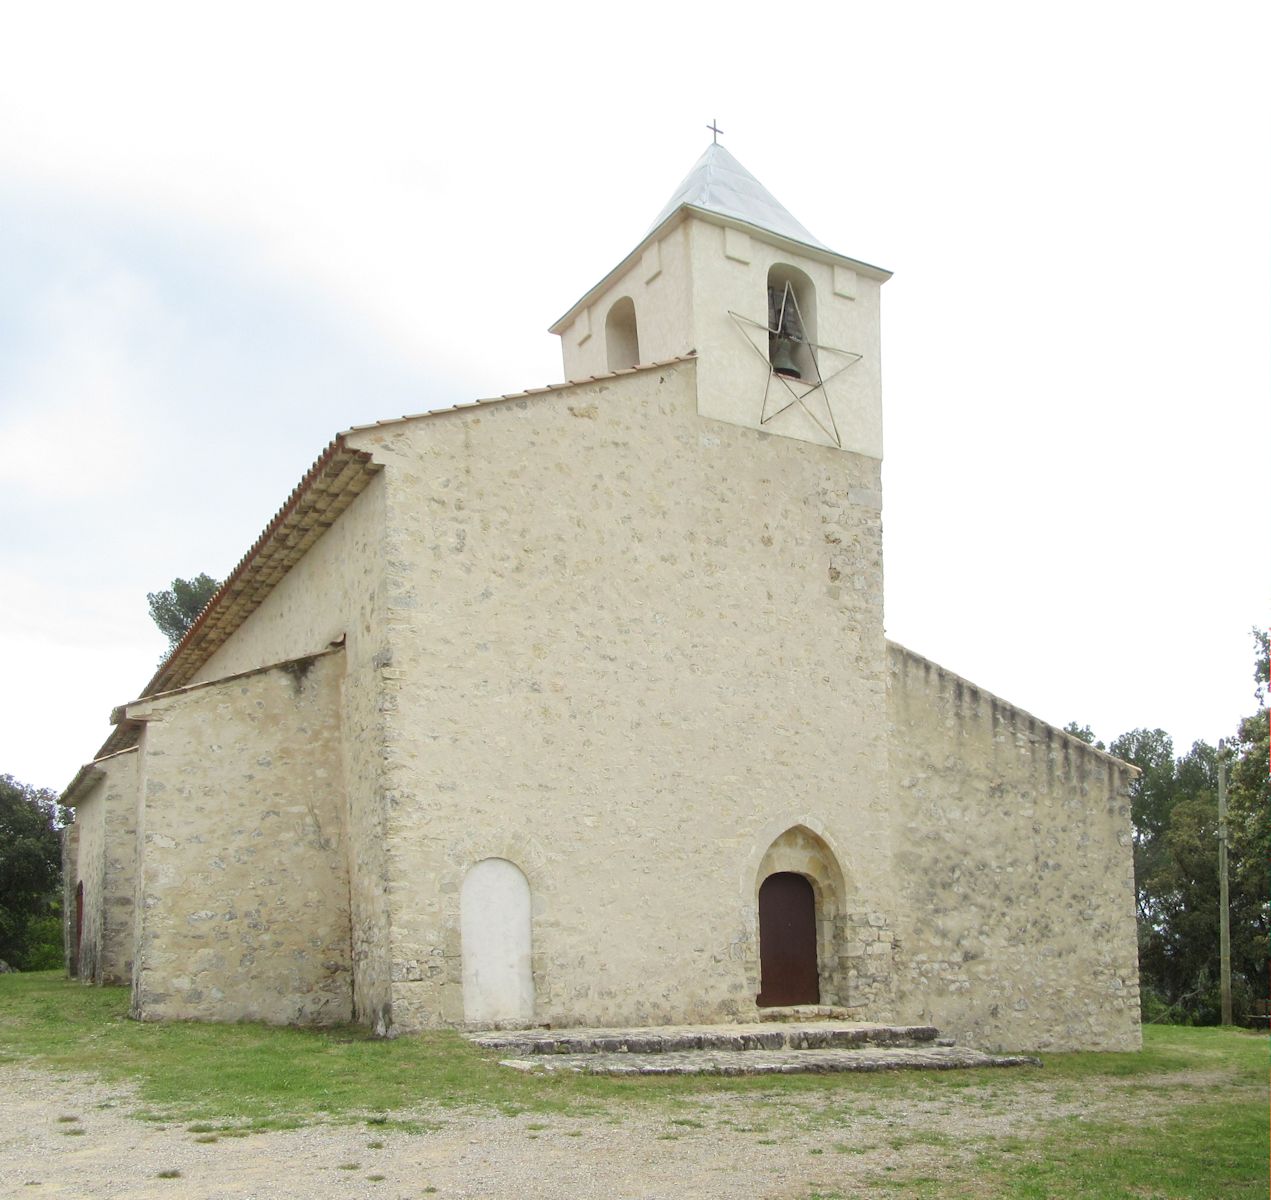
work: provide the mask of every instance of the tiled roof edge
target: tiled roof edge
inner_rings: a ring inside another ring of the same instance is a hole
[[[186,683],[258,606],[273,587],[260,585],[253,592],[253,567],[272,550],[299,559],[330,521],[312,537],[306,535],[299,547],[282,545],[280,540],[290,517],[303,512],[316,486],[326,475],[346,482],[331,507],[337,507],[330,520],[334,520],[382,467],[374,462],[370,453],[348,447],[341,433],[327,445],[176,646],[138,695],[138,699],[179,687]],[[126,748],[137,740],[136,730],[128,726],[117,726],[98,752],[98,758]]]

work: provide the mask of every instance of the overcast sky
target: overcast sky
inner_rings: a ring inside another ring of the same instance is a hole
[[[886,599],[888,635],[1051,722],[1088,721],[1104,739],[1139,725],[1166,728],[1179,748],[1227,735],[1254,708],[1250,627],[1267,621],[1271,587],[1266,527],[1271,305],[1269,94],[1261,4],[997,4],[667,5],[283,5],[61,4],[8,5],[0,25],[0,617],[0,773],[61,790],[109,732],[108,713],[146,684],[163,647],[144,598],[179,576],[228,573],[332,435],[350,425],[555,381],[562,375],[558,345],[545,328],[635,245],[711,137],[704,126],[717,117],[728,149],[823,243],[896,272],[883,293]]]

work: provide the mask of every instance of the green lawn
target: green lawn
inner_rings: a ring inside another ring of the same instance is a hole
[[[745,1117],[725,1124],[729,1135],[824,1138],[810,1154],[866,1153],[861,1123],[898,1102],[938,1100],[948,1113],[1005,1114],[1052,1100],[1057,1116],[1043,1122],[1041,1134],[960,1137],[909,1128],[877,1139],[877,1146],[947,1154],[939,1180],[918,1169],[887,1167],[872,1186],[900,1197],[1136,1198],[1140,1200],[1265,1200],[1268,1194],[1267,1038],[1237,1030],[1148,1027],[1142,1053],[1044,1055],[1044,1067],[990,1071],[763,1077],[752,1079],[608,1079],[580,1076],[528,1076],[507,1070],[451,1032],[440,1032],[388,1041],[372,1039],[363,1029],[301,1030],[254,1025],[144,1024],[127,1019],[127,990],[84,988],[53,973],[0,976],[0,1062],[87,1073],[136,1085],[141,1116],[221,1131],[279,1128],[318,1121],[361,1122],[423,1132],[434,1106],[551,1114],[571,1120],[622,1120],[634,1112],[656,1110],[676,1135],[693,1136],[713,1119],[712,1098],[724,1094],[743,1102]]]

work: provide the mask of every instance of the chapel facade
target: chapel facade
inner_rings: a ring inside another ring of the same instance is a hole
[[[366,1023],[385,1035],[441,1026],[644,1025],[753,1019],[767,1005],[829,1004],[867,1020],[925,1022],[989,1048],[1126,1049],[1140,1045],[1128,767],[884,637],[881,524],[880,269],[830,250],[803,228],[722,146],[711,145],[636,248],[558,321],[567,383],[347,430],[330,443],[142,694],[113,713],[114,733],[64,796],[77,815],[65,835],[68,968],[86,982],[130,983],[136,1018]]]

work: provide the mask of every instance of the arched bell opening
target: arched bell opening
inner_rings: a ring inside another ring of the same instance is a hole
[[[756,880],[759,942],[759,990],[755,1001],[760,1007],[844,1003],[843,988],[838,968],[846,889],[843,873],[832,850],[818,835],[804,826],[793,826],[775,839],[761,860]]]
[[[787,264],[775,264],[769,270],[767,280],[769,359],[773,373],[806,381],[818,378],[812,347],[817,341],[817,311],[815,287],[810,277],[803,271]]]
[[[606,337],[607,363],[609,371],[618,371],[639,365],[640,355],[637,322],[634,303],[630,297],[622,297],[613,304],[606,318]]]

